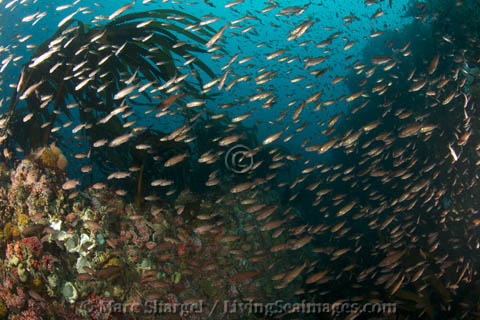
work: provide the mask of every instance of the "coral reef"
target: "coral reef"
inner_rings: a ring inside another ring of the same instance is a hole
[[[49,147],[42,148],[35,154],[35,158],[44,166],[52,168],[57,168],[61,170],[65,170],[68,164],[68,162],[65,156],[62,152],[61,149],[56,146],[52,143]]]
[[[202,198],[186,189],[171,206],[149,201],[141,210],[122,199],[109,189],[96,190],[91,188],[75,193],[75,198],[62,189],[62,185],[67,178],[64,171],[51,166],[55,163],[52,149],[45,149],[39,161],[24,159],[10,174],[10,183],[4,182],[0,188],[0,205],[6,213],[1,226],[3,231],[0,243],[4,253],[1,263],[0,318],[17,319],[37,319],[62,316],[78,319],[115,319],[120,314],[140,319],[148,317],[147,303],[202,303],[202,310],[188,315],[188,319],[204,319],[216,300],[251,299],[258,301],[270,301],[276,298],[291,298],[298,287],[295,281],[285,289],[272,281],[273,270],[290,268],[285,250],[271,250],[272,246],[286,241],[288,237],[277,231],[276,239],[260,225],[257,209],[252,209],[252,203],[257,202],[271,205],[280,202],[274,194],[255,189],[234,196],[227,187]],[[278,209],[272,217],[286,216],[285,220],[294,218],[291,211]],[[165,311],[168,319],[182,319],[186,315]],[[116,305],[140,305],[145,308],[116,308]],[[222,201],[218,201],[218,192],[226,193]],[[213,314],[211,319],[220,318],[221,314]]]

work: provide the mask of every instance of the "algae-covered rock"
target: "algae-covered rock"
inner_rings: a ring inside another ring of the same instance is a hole
[[[87,259],[87,258],[83,256],[79,256],[76,263],[76,268],[78,273],[85,273],[86,271],[85,267],[89,268],[93,268],[92,267],[90,263]]]
[[[68,164],[68,162],[66,158],[62,152],[60,148],[59,148],[53,144],[49,147],[47,147],[40,150],[38,152],[36,155],[36,159],[43,165],[52,168],[57,168],[63,170],[65,170]]]
[[[8,183],[10,179],[10,170],[7,165],[3,162],[0,162],[0,182],[4,183]]]
[[[7,317],[7,308],[4,302],[2,301],[4,300],[0,300],[0,319],[6,319]]]
[[[31,288],[37,292],[39,292],[41,291],[43,287],[43,283],[42,279],[37,276],[37,277],[34,278],[31,283]]]
[[[122,287],[118,285],[117,285],[113,287],[113,291],[112,293],[114,297],[118,298],[122,297],[125,293],[125,289]]]
[[[195,194],[188,190],[183,190],[177,198],[175,202],[176,205],[185,205],[199,201]]]
[[[28,216],[29,215],[27,215],[23,213],[19,213],[17,217],[18,225],[19,227],[23,229],[28,224],[30,220]]]
[[[175,284],[178,284],[180,282],[181,278],[181,273],[179,272],[174,272],[171,277],[171,281]]]
[[[107,261],[103,267],[104,268],[106,269],[110,267],[121,267],[121,263],[119,258],[115,257],[112,257]],[[120,274],[121,273],[116,273],[107,278],[111,281],[112,281],[119,278]]]
[[[206,295],[210,297],[216,295],[217,291],[213,284],[213,282],[211,279],[207,278],[203,279],[198,280],[198,284],[201,289]]]
[[[60,281],[59,277],[57,273],[53,273],[47,276],[48,284],[50,287],[55,288],[59,285],[59,281]]]
[[[183,213],[181,214],[185,217],[186,216],[196,216],[199,212],[200,214],[201,201],[194,193],[188,190],[185,190],[181,192],[181,193],[178,197],[175,202],[175,206],[177,209],[182,208],[183,208]]]
[[[142,260],[142,261],[138,267],[141,270],[149,270],[153,268],[153,265],[151,260],[147,258],[146,258]]]
[[[273,290],[273,287],[271,283],[269,282],[267,282],[264,287],[264,291],[267,296],[271,295]]]
[[[28,277],[27,271],[21,262],[20,264],[18,264],[17,270],[20,281],[25,282],[27,281],[27,277]]]

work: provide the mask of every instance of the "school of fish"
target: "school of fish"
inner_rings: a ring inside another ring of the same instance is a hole
[[[202,93],[220,93],[226,99],[216,106],[213,101],[189,98],[182,90],[183,80],[197,76],[189,67],[191,57],[187,57],[175,77],[163,83],[148,81],[137,70],[123,79],[123,89],[115,93],[116,108],[97,123],[65,123],[52,128],[52,132],[74,134],[120,117],[129,133],[92,142],[93,149],[115,148],[128,143],[148,127],[135,123],[154,114],[158,120],[175,119],[179,109],[191,109],[198,112],[195,117],[175,125],[162,140],[191,143],[196,139],[194,125],[207,107],[213,120],[229,115],[232,129],[241,124],[257,126],[263,133],[260,143],[245,155],[253,158],[253,164],[246,174],[227,178],[214,169],[203,185],[212,190],[226,186],[232,195],[253,194],[258,190],[275,190],[284,195],[287,211],[278,203],[261,203],[254,199],[241,201],[243,209],[256,215],[255,224],[242,226],[244,230],[257,227],[275,239],[283,234],[288,236],[288,241],[272,246],[270,252],[291,251],[293,258],[289,267],[272,275],[276,290],[286,289],[295,280],[302,279],[303,287],[297,291],[298,296],[322,298],[334,297],[336,302],[343,301],[414,301],[415,316],[431,318],[432,312],[428,298],[437,299],[442,312],[463,307],[465,316],[478,315],[462,291],[478,287],[479,275],[476,261],[480,247],[477,170],[480,160],[480,141],[477,136],[479,94],[470,88],[480,76],[480,38],[466,27],[467,42],[460,46],[448,33],[434,35],[435,51],[429,60],[416,61],[415,40],[399,42],[386,36],[400,33],[400,29],[384,24],[393,4],[375,0],[364,0],[363,5],[373,13],[369,16],[357,15],[349,10],[337,18],[339,27],[331,27],[311,13],[322,5],[314,1],[299,6],[268,0],[261,10],[252,10],[246,0],[224,3],[202,0],[208,7],[229,10],[229,17],[203,15],[199,23],[185,25],[183,29],[195,32],[207,26],[217,30],[205,43],[205,49],[218,76],[203,83]],[[221,163],[227,149],[245,139],[244,135],[225,132],[213,140],[215,147],[202,154],[181,153],[156,162],[166,168],[178,166],[190,160],[212,166]],[[77,79],[76,91],[89,89],[99,93],[107,87],[91,87],[89,82],[107,72],[102,66],[106,60],[122,54],[123,47],[107,47],[99,53],[101,59],[96,70],[85,69],[82,62],[70,67]],[[113,20],[125,13],[168,2],[187,12],[194,11],[195,2],[169,0],[155,1],[132,1],[107,15],[95,16],[92,23]],[[15,55],[16,48],[33,39],[30,34],[17,34],[9,44],[1,43],[1,73],[11,64],[19,66],[23,58]],[[76,0],[72,4],[56,6],[60,27],[75,17],[94,13],[101,3],[91,8]],[[178,193],[173,180],[156,176],[151,183],[152,191],[143,199],[150,202]],[[64,41],[64,35],[50,41],[47,49],[23,68],[34,68],[55,58]],[[118,180],[132,178],[142,168],[132,167],[127,171],[112,172],[104,181],[96,181],[90,185],[97,191]],[[169,96],[156,102],[158,106],[145,111],[132,107],[132,101],[141,100],[143,93],[151,95],[159,91]],[[364,57],[351,51],[371,41],[383,40],[388,50]],[[203,223],[192,230],[196,234],[214,233],[218,226],[216,214],[196,216]],[[8,87],[22,89],[19,100],[27,100],[43,84],[42,80],[25,89],[22,75]],[[436,9],[423,2],[413,1],[412,7],[420,13],[415,19],[426,24]],[[35,26],[47,13],[39,10],[20,19],[19,25]],[[66,191],[87,187],[81,178],[65,181],[62,187]],[[366,20],[372,29],[362,37],[357,36],[356,24]],[[24,4],[25,0],[0,1],[8,11]],[[236,275],[237,280],[261,276],[259,269]],[[268,162],[268,172],[263,176],[256,174],[263,162]],[[223,235],[222,242],[240,241],[237,235]],[[78,160],[88,160],[90,152],[71,155]],[[92,167],[82,162],[82,174],[91,175]],[[21,121],[32,122],[33,114],[27,111]],[[151,150],[150,144],[137,144],[137,150]],[[268,150],[268,160],[256,157],[262,150]],[[291,207],[308,212],[300,216],[291,213]],[[135,28],[144,28],[154,20],[143,20]],[[0,99],[0,105],[10,102],[6,95]],[[183,18],[172,15],[169,19],[174,23]],[[103,35],[98,33],[90,42],[99,41]],[[41,98],[47,106],[52,97],[46,96]],[[455,7],[461,9],[464,1],[456,1]],[[270,32],[276,33],[275,38],[268,39]],[[295,255],[301,249],[310,253]],[[5,146],[4,156],[12,152]],[[118,188],[117,195],[128,193]],[[54,66],[49,72],[54,73],[59,66]],[[366,110],[376,118],[365,116]],[[68,109],[80,108],[73,103]],[[284,175],[286,166],[292,172]]]

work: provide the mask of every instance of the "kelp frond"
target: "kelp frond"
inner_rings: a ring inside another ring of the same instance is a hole
[[[39,46],[28,63],[23,66],[21,76],[13,92],[9,112],[0,136],[4,136],[14,112],[20,117],[30,112],[34,114],[34,120],[42,126],[43,145],[49,142],[51,129],[63,121],[56,114],[65,115],[69,120],[73,119],[72,111],[66,107],[77,102],[80,121],[95,124],[122,103],[123,99],[115,99],[115,94],[133,84],[138,89],[145,83],[150,82],[158,87],[172,79],[182,77],[184,74],[176,61],[180,59],[192,59],[190,66],[191,73],[195,75],[200,70],[210,77],[216,77],[211,69],[193,54],[206,52],[198,46],[206,43],[206,39],[215,32],[211,27],[200,28],[197,34],[184,29],[185,25],[200,22],[198,18],[180,11],[159,9],[150,11],[127,14],[105,24],[89,28],[79,20],[70,20],[59,28],[52,37]],[[188,95],[198,97],[201,89],[196,81],[192,82],[188,77],[181,82],[180,90]],[[120,135],[125,131],[121,126],[110,127],[111,135]],[[24,99],[28,108],[24,111],[15,107]],[[17,122],[18,130],[24,130],[30,125]],[[180,36],[192,42],[175,47],[181,41]],[[144,90],[138,93],[151,102],[151,98]],[[29,140],[27,150],[36,147]],[[93,142],[93,137],[89,137],[89,141]]]

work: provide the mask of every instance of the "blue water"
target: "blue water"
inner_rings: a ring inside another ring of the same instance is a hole
[[[237,83],[230,91],[220,91],[220,96],[207,105],[212,111],[221,112],[216,106],[225,103],[233,103],[237,105],[227,111],[232,118],[254,108],[255,114],[241,123],[251,128],[256,125],[259,141],[276,132],[291,121],[291,112],[276,126],[268,125],[268,121],[276,118],[286,109],[295,109],[298,103],[315,92],[323,91],[320,100],[327,101],[349,93],[344,81],[333,86],[329,83],[335,76],[346,76],[350,65],[361,57],[361,53],[372,31],[400,28],[405,24],[411,22],[412,18],[403,18],[404,10],[409,1],[394,1],[392,9],[388,7],[388,2],[382,2],[376,5],[366,6],[359,1],[321,1],[286,3],[280,2],[277,8],[264,14],[259,12],[270,4],[257,1],[246,1],[227,10],[220,4],[213,8],[202,1],[192,2],[151,2],[144,5],[140,1],[125,13],[159,8],[183,10],[195,16],[211,15],[222,18],[209,26],[218,29],[227,21],[232,21],[247,15],[256,16],[258,20],[246,20],[240,23],[242,28],[228,30],[221,43],[226,53],[223,58],[209,61],[209,55],[200,56],[216,74],[222,75],[221,69],[235,53],[240,55],[234,64],[234,73],[241,76],[249,74],[254,78],[261,67],[278,72],[277,77],[260,87],[264,90],[275,90],[276,103],[272,109],[261,109],[262,102],[251,102],[239,107],[237,102],[256,93],[255,86],[248,82]],[[56,7],[67,4],[63,2],[52,2],[47,5],[28,1],[23,4],[15,3],[5,10],[6,1],[0,11],[6,20],[0,36],[1,43],[16,47],[12,53],[23,58],[15,63],[11,63],[2,74],[2,91],[8,95],[11,90],[8,85],[16,81],[20,66],[29,59],[32,50],[26,50],[26,44],[39,44],[46,40],[56,29],[59,22],[66,16],[74,12],[80,6],[88,7],[94,12],[85,14],[79,13],[74,17],[88,24],[96,16],[109,15],[129,1],[114,1],[102,2],[100,7],[96,6],[94,1],[80,1],[77,6],[57,12]],[[314,123],[328,120],[334,115],[342,112],[346,113],[353,107],[343,100],[317,112],[313,111],[313,104],[305,108],[300,117],[303,121],[293,125],[295,129],[306,121],[310,123],[303,132],[294,136],[286,145],[293,153],[299,153],[303,149],[297,147],[308,137],[311,144],[326,142]],[[315,21],[314,25],[300,38],[290,42],[286,41],[290,30],[308,19]],[[264,56],[282,48],[286,50],[290,58],[299,57],[296,61],[290,64],[266,60]],[[299,16],[281,17],[275,16],[279,9],[290,5],[301,7],[308,5],[304,13]],[[303,71],[303,58],[326,56],[328,61]],[[32,27],[33,22],[21,22],[24,17],[37,11],[46,12],[46,16]],[[314,44],[326,39],[335,32],[342,32],[327,48],[319,49]],[[178,127],[179,121],[172,126],[171,119],[159,120],[153,124],[165,131]],[[318,79],[305,73],[318,68],[328,68],[327,72]],[[342,19],[352,13],[361,20],[345,25]],[[354,47],[344,52],[342,48],[347,42],[341,38],[346,36],[349,41],[358,41]],[[10,39],[16,35],[26,36],[32,34],[31,39],[22,43]],[[380,7],[386,12],[383,16],[373,20],[369,19]],[[240,59],[253,55],[255,57],[242,65],[236,64]],[[300,75],[306,76],[302,81],[292,84],[290,80]],[[251,24],[255,28],[244,35],[240,31]],[[298,101],[292,108],[287,105],[290,101]],[[296,45],[307,40],[307,45],[299,47]],[[267,43],[260,48],[255,47],[262,42]],[[232,31],[241,35],[228,36]],[[310,89],[305,89],[306,84],[313,84]],[[242,69],[245,65],[254,65],[250,68]],[[204,84],[210,80],[204,75]],[[0,58],[9,56],[5,51]],[[353,56],[346,62],[346,56]],[[324,30],[329,26],[333,30]],[[66,135],[68,130],[62,130]],[[14,28],[7,27],[14,24]]]

